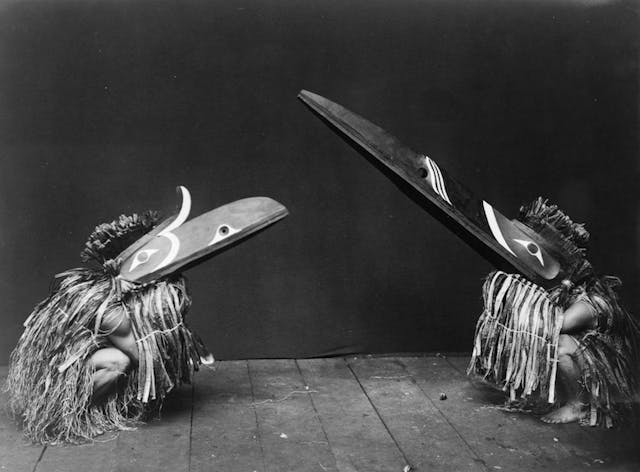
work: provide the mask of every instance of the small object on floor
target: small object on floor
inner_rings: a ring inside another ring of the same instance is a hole
[[[280,438],[285,439],[289,438],[288,437],[287,434],[283,433],[281,433],[280,436]]]
[[[410,472],[412,469],[413,468],[409,465],[405,465],[404,469],[403,467],[403,472]]]
[[[447,400],[447,396],[446,393],[440,393],[440,398],[441,402],[443,400]]]

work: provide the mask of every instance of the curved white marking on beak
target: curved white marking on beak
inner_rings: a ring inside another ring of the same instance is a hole
[[[425,155],[424,160],[429,172],[428,178],[431,185],[435,192],[444,200],[451,205],[452,205],[446,189],[443,177],[438,165],[431,159]]]
[[[171,263],[178,253],[180,246],[180,241],[171,231],[175,230],[185,222],[190,214],[191,204],[191,196],[188,190],[183,186],[178,186],[182,194],[182,205],[179,214],[174,221],[157,235],[167,238],[171,244],[170,252],[167,255],[153,271],[157,270]]]
[[[517,256],[513,251],[508,245],[501,231],[497,222],[493,208],[490,204],[483,200],[483,207],[489,226],[494,237],[498,242],[502,246],[507,250],[513,255],[517,257]]]
[[[442,174],[442,173],[439,167],[435,161],[434,161],[427,156],[427,158],[432,164],[436,172],[436,177],[439,181],[441,190],[440,194],[446,202],[447,201],[451,206],[452,204],[448,195]]]
[[[440,195],[439,189],[437,187],[435,177],[435,172],[432,165],[432,161],[426,156],[424,156],[424,162],[428,169],[428,179],[434,191],[439,195]]]

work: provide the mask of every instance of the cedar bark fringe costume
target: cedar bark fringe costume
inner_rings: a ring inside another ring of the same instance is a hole
[[[34,441],[43,443],[76,442],[89,439],[102,432],[130,427],[141,417],[146,405],[152,408],[157,407],[168,392],[185,382],[190,383],[194,372],[200,364],[200,358],[208,354],[199,338],[190,331],[184,320],[190,304],[184,278],[177,275],[150,285],[140,285],[117,279],[119,264],[108,256],[118,243],[125,240],[132,242],[128,235],[140,236],[152,228],[157,220],[151,213],[140,217],[136,214],[97,228],[90,238],[82,255],[83,261],[94,260],[102,263],[102,269],[82,268],[73,269],[57,275],[51,295],[38,305],[25,323],[25,329],[13,353],[7,382],[12,410],[23,417],[25,434]],[[109,345],[106,332],[101,329],[100,320],[116,311],[122,312],[131,322],[139,353],[139,366],[129,373],[125,388],[102,404],[92,405],[93,370],[87,361],[94,352]]]
[[[622,307],[615,292],[617,278],[597,276],[586,259],[584,245],[590,236],[581,224],[576,224],[555,206],[540,199],[521,209],[519,221],[506,218],[488,202],[478,197],[427,155],[413,151],[382,128],[340,105],[310,91],[302,90],[298,96],[311,110],[361,149],[383,169],[394,173],[394,183],[400,182],[427,210],[496,266],[519,273],[511,276],[501,271],[490,275],[483,288],[485,308],[477,326],[472,362],[469,371],[478,373],[507,391],[512,399],[555,401],[558,345],[564,310],[580,299],[593,307],[597,317],[597,326],[574,336],[584,359],[582,382],[590,403],[589,424],[610,424],[631,417],[627,413],[637,410],[635,402],[640,391],[638,369],[640,365],[639,330],[636,322]]]
[[[615,291],[620,282],[618,278],[597,276],[586,259],[584,245],[590,237],[582,225],[574,224],[556,205],[548,205],[546,200],[539,199],[529,206],[522,208],[519,216],[524,223],[539,234],[544,234],[548,245],[560,248],[566,260],[570,261],[568,275],[561,283],[546,290],[518,275],[497,271],[490,274],[483,285],[484,310],[477,324],[474,346],[469,371],[480,375],[509,394],[509,401],[513,406],[537,409],[545,403],[551,404],[557,401],[555,389],[558,355],[558,342],[563,320],[563,312],[578,301],[586,302],[596,314],[596,327],[571,335],[578,345],[579,356],[583,359],[580,385],[588,400],[588,415],[582,423],[610,427],[616,424],[635,421],[638,410],[637,395],[640,390],[638,371],[640,363],[640,331],[636,322],[623,308]]]
[[[22,419],[25,435],[33,441],[45,444],[65,442],[76,443],[86,441],[103,432],[130,428],[150,413],[156,412],[169,392],[184,383],[190,383],[202,360],[209,362],[212,358],[200,339],[186,326],[185,317],[191,303],[184,278],[176,270],[286,216],[286,208],[267,197],[256,197],[235,202],[207,213],[184,224],[190,210],[190,197],[186,188],[180,187],[183,194],[183,208],[177,217],[156,227],[157,213],[148,212],[142,215],[122,216],[116,221],[98,226],[90,237],[81,255],[83,261],[97,261],[99,268],[76,268],[57,275],[49,296],[37,306],[24,324],[25,328],[13,352],[6,386],[12,411]],[[138,363],[130,369],[117,391],[102,402],[92,401],[94,371],[88,359],[98,350],[111,345],[101,323],[106,319],[123,319],[122,315],[130,322],[138,353]]]

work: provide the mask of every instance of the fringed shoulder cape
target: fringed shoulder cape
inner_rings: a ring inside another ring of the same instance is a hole
[[[117,278],[118,261],[102,257],[100,269],[78,268],[57,275],[50,295],[37,306],[25,322],[25,329],[11,357],[6,387],[12,412],[22,420],[25,434],[32,441],[47,444],[66,442],[76,443],[86,441],[103,432],[129,428],[149,412],[158,409],[167,393],[184,382],[191,382],[193,373],[207,352],[202,342],[187,326],[184,319],[190,305],[184,277],[174,275],[146,285],[137,285]],[[109,346],[108,334],[101,327],[101,320],[110,315],[123,315],[130,321],[138,350],[139,363],[129,371],[121,388],[104,402],[97,404],[92,403],[93,373],[89,359],[97,350]],[[109,256],[120,252],[113,242],[124,235],[138,237],[152,228],[156,218],[140,218],[135,215],[98,228],[88,243],[84,254]]]
[[[547,291],[518,275],[496,271],[489,275],[483,286],[484,310],[477,324],[469,373],[475,373],[508,393],[510,402],[520,405],[538,405],[542,402],[549,404],[556,402],[557,352],[564,311],[577,301],[584,301],[593,307],[597,317],[597,326],[573,336],[579,347],[579,352],[584,360],[581,383],[589,402],[589,411],[585,424],[609,426],[633,421],[637,424],[638,413],[637,396],[640,391],[639,377],[640,357],[640,332],[637,322],[623,308],[614,289],[620,280],[612,277],[594,277],[589,281],[571,288],[561,287]]]

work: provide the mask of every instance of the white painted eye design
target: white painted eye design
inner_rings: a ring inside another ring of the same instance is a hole
[[[232,227],[232,226],[225,224],[221,224],[217,229],[211,242],[208,244],[209,246],[229,237],[230,236],[238,232],[239,230]]]
[[[525,248],[529,254],[537,258],[537,259],[544,268],[544,261],[540,247],[535,243],[531,241],[518,239],[512,239]]]
[[[143,249],[137,252],[130,267],[129,272],[133,271],[137,267],[148,262],[152,255],[159,251],[156,249]]]

